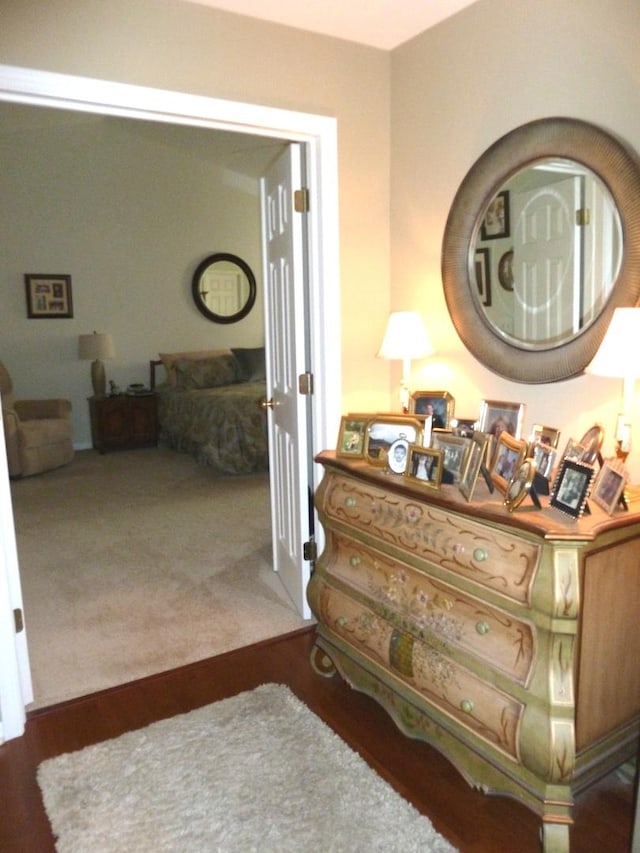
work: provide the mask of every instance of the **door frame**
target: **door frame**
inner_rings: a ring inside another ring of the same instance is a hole
[[[335,118],[167,90],[4,65],[0,65],[0,100],[36,106],[56,107],[71,110],[230,131],[304,143],[307,180],[310,199],[308,239],[310,340],[309,345],[314,373],[313,440],[312,454],[330,445],[341,410],[341,377],[340,335],[340,283],[339,272],[337,122]],[[4,707],[24,707],[20,685],[20,662],[16,665],[15,643],[6,640],[10,633],[8,624],[1,624],[0,629],[0,669],[17,674],[10,682],[0,682],[0,717]],[[11,538],[0,528],[0,579],[11,579]],[[2,738],[6,740],[23,734],[26,714],[14,713],[2,721]],[[0,490],[0,515],[11,518],[10,492],[8,488]],[[0,619],[7,622],[8,611],[2,609]],[[318,466],[314,466],[314,479],[320,477]],[[315,490],[318,482],[309,485]]]

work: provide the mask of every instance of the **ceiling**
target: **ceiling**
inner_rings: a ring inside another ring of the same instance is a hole
[[[263,0],[185,0],[219,9],[343,39],[386,50],[391,50],[476,1],[472,0],[276,0],[268,4]]]

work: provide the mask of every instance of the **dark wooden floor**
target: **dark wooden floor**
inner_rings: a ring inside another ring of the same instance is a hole
[[[6,853],[47,853],[55,847],[36,781],[36,769],[41,760],[97,742],[238,693],[266,682],[285,683],[406,798],[431,819],[436,829],[464,853],[533,853],[540,850],[538,818],[519,803],[503,797],[488,797],[470,788],[448,761],[428,745],[403,736],[376,702],[348,687],[338,676],[328,680],[313,673],[308,660],[313,641],[313,629],[305,630],[97,694],[31,713],[25,736],[0,746],[0,849]],[[631,837],[633,788],[612,774],[577,798],[571,835],[571,853],[628,853]]]

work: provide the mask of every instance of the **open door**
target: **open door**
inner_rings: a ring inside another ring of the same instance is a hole
[[[25,705],[33,701],[33,695],[25,631],[23,623],[23,607],[19,573],[16,541],[5,446],[4,425],[0,408],[0,742],[23,735],[26,718]]]
[[[305,594],[310,575],[313,514],[310,507],[312,489],[311,458],[311,369],[308,350],[308,293],[305,252],[306,206],[297,212],[294,198],[303,185],[303,147],[292,143],[275,162],[261,181],[265,298],[265,317],[267,348],[267,398],[265,404],[268,416],[273,555],[274,568],[303,619],[311,617]]]

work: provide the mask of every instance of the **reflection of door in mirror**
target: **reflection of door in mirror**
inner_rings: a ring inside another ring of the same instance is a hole
[[[247,279],[243,272],[236,266],[228,262],[218,262],[211,265],[201,277],[201,288],[200,293],[207,308],[215,314],[223,316],[230,316],[238,313],[244,307],[249,295],[249,287]]]
[[[592,172],[569,159],[542,160],[515,174],[500,190],[497,195],[508,199],[511,223],[504,238],[487,237],[486,245],[481,233],[475,249],[490,245],[492,254],[490,278],[499,282],[503,287],[495,290],[490,307],[483,305],[488,321],[508,340],[531,349],[559,345],[585,330],[600,313],[610,294],[618,273],[622,255],[622,239],[620,221],[612,198],[602,181]],[[505,278],[506,269],[511,275]]]

